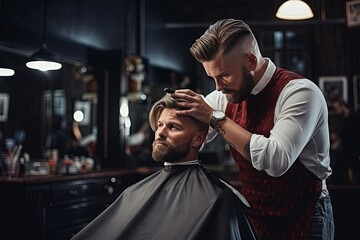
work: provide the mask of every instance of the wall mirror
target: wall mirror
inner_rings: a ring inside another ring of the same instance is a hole
[[[0,141],[2,151],[6,151],[6,144],[12,139],[16,143],[15,135],[20,131],[23,133],[23,151],[29,154],[31,159],[42,159],[48,157],[49,150],[54,148],[58,149],[59,158],[63,158],[64,154],[77,154],[76,144],[81,144],[83,153],[90,156],[94,156],[97,127],[97,83],[98,79],[104,76],[103,72],[91,66],[80,63],[68,61],[62,61],[62,67],[60,70],[43,72],[27,68],[25,64],[27,59],[26,57],[18,54],[1,51],[1,58],[6,60],[15,70],[15,75],[8,77],[0,77],[0,93],[8,95],[8,109],[6,121],[0,121],[1,136]]]

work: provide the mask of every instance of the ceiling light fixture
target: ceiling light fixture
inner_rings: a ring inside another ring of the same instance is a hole
[[[312,18],[314,15],[311,9],[308,4],[300,0],[288,0],[282,4],[279,8],[276,14],[276,17],[281,19],[290,20],[302,20]]]
[[[7,62],[6,62],[1,59],[0,60],[0,76],[12,76],[16,73],[15,72]]]
[[[43,34],[42,45],[40,49],[32,55],[31,56],[29,60],[26,64],[27,67],[32,69],[36,69],[41,71],[56,70],[60,69],[62,66],[61,64],[55,61],[55,55],[51,53],[51,52],[47,50],[46,39],[46,20],[47,2],[48,1],[44,0],[43,22]]]

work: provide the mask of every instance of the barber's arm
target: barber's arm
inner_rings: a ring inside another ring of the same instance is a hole
[[[266,171],[270,175],[276,177],[283,175],[289,169],[299,156],[303,161],[305,157],[302,154],[306,146],[315,133],[315,129],[319,130],[316,126],[323,128],[326,126],[324,122],[328,113],[324,112],[327,108],[321,92],[315,87],[311,87],[307,82],[297,81],[289,84],[283,89],[282,94],[278,101],[275,111],[275,123],[268,138],[261,135],[253,134],[250,142],[251,146],[252,165],[257,169]]]
[[[289,87],[284,88],[282,97],[279,99],[277,108],[275,112],[276,117],[274,126],[270,133],[269,137],[251,133],[246,130],[228,118],[219,122],[218,129],[225,139],[243,156],[248,160],[251,161],[253,166],[260,171],[264,170],[270,175],[275,177],[283,175],[291,166],[299,156],[311,137],[315,128],[316,124],[322,124],[318,122],[320,112],[324,109],[324,103],[318,90],[315,90],[309,86],[295,87],[289,84]],[[201,96],[189,90],[177,90],[174,97],[182,98],[188,102],[183,102],[183,106],[189,108],[189,110],[180,111],[179,114],[190,115],[204,122],[209,123],[213,109],[207,104]]]

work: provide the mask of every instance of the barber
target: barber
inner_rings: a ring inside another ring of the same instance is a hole
[[[230,144],[232,155],[240,170],[241,192],[249,201],[251,208],[247,210],[247,214],[260,239],[302,239],[334,239],[334,227],[332,207],[326,181],[333,171],[330,167],[328,114],[326,102],[320,89],[310,80],[298,74],[278,67],[268,58],[263,57],[255,37],[250,28],[244,21],[232,19],[223,19],[210,26],[202,36],[195,41],[190,50],[194,58],[201,63],[207,75],[215,81],[216,89],[204,98],[200,95],[188,89],[176,90],[172,97],[185,100],[179,103],[185,110],[176,111],[180,115],[189,115],[205,123],[210,123],[211,127],[206,142],[211,141],[218,133]]]

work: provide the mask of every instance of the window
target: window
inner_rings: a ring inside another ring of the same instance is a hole
[[[305,76],[309,76],[309,65],[307,53],[308,51],[308,46],[305,31],[281,30],[266,30],[260,32],[259,36],[257,36],[259,43],[263,56],[271,58],[274,63],[278,66]]]

